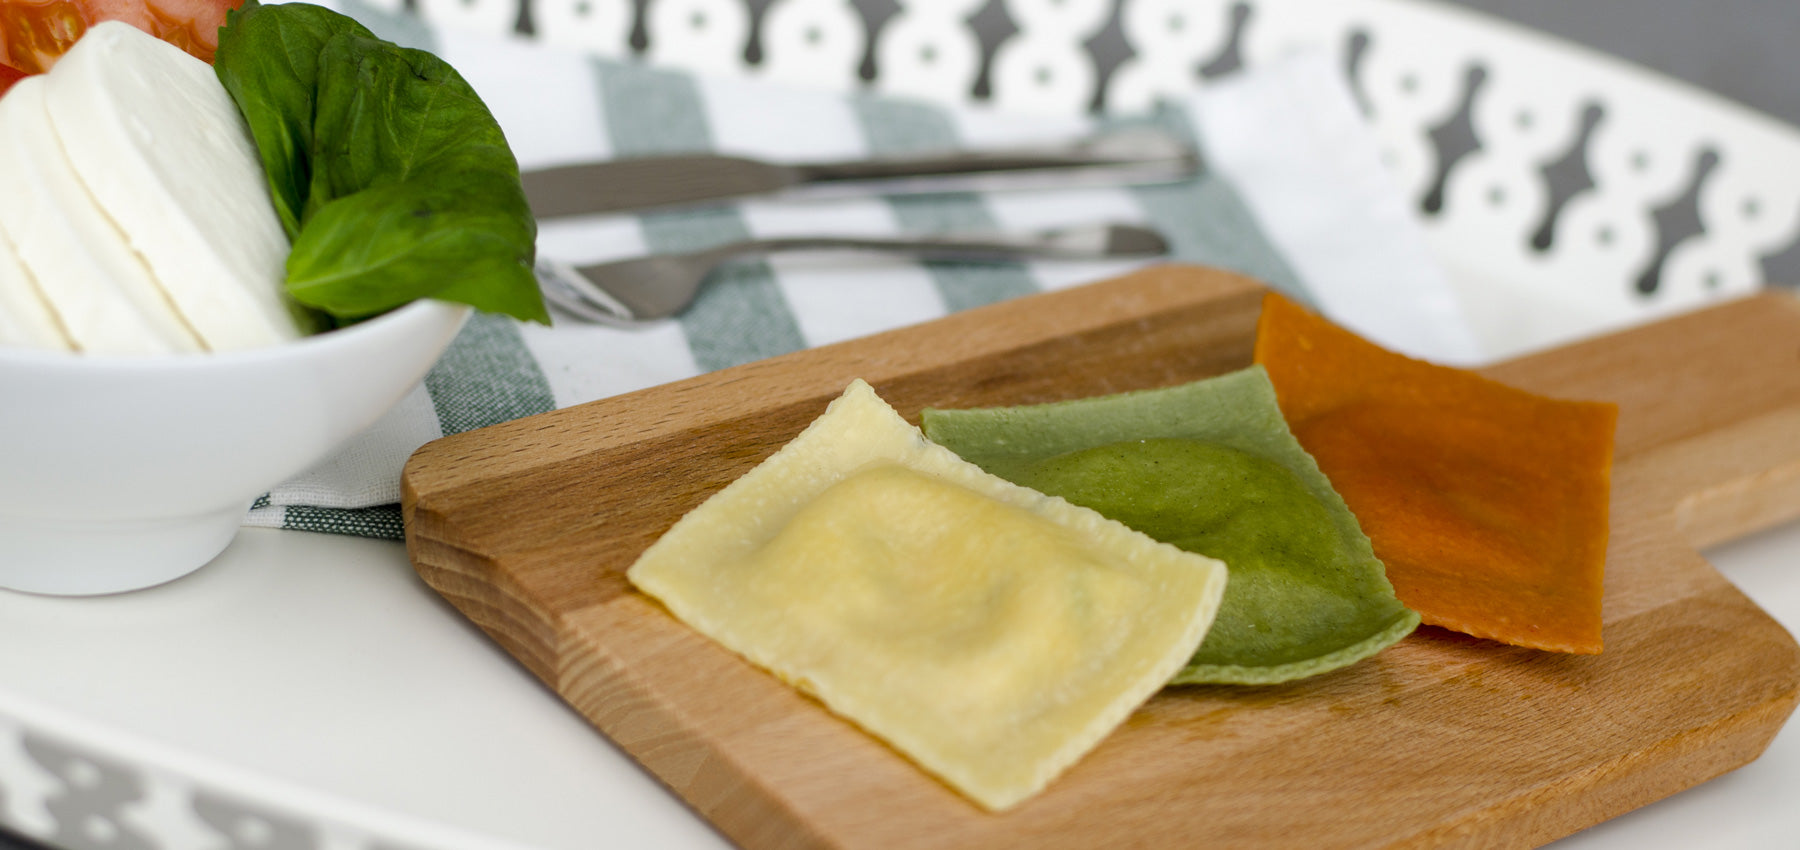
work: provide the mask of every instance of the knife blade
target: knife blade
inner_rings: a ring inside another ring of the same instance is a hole
[[[526,195],[537,218],[647,210],[777,193],[807,197],[959,191],[985,191],[1052,186],[1147,183],[1181,180],[1197,174],[1201,161],[1192,146],[1168,133],[1147,127],[1095,134],[1066,144],[1006,149],[951,151],[914,156],[820,163],[783,163],[730,155],[694,154],[642,157],[550,167],[521,172]]]

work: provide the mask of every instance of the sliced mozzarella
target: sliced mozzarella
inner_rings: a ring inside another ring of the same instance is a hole
[[[10,239],[0,230],[0,346],[9,346],[70,351],[72,346],[45,302],[34,279],[20,261]]]
[[[0,226],[37,291],[76,350],[101,354],[150,354],[201,350],[200,341],[185,325],[139,258],[81,183],[49,125],[46,103],[48,75],[21,79],[0,101],[0,199]]]
[[[274,211],[260,162],[241,115],[209,65],[160,40],[122,23],[105,22],[91,28],[46,77],[51,123],[77,173],[150,270],[176,308],[209,349],[228,350],[271,344],[301,335],[281,292],[288,242]]]

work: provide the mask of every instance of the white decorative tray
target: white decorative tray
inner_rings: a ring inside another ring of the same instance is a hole
[[[1385,157],[1417,208],[1431,243],[1488,336],[1548,344],[1617,316],[1657,317],[1756,288],[1782,274],[1800,277],[1800,131],[1723,99],[1596,52],[1460,8],[1417,0],[793,0],[772,3],[741,0],[418,0],[419,11],[434,22],[497,33],[528,33],[547,42],[708,73],[750,76],[795,85],[895,94],[953,103],[984,103],[1016,115],[1136,110],[1225,74],[1301,50],[1325,51],[1341,66],[1385,147]]]

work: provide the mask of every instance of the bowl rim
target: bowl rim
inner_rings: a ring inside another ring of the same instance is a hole
[[[98,354],[16,347],[0,347],[0,366],[40,367],[78,372],[195,370],[252,366],[353,345],[370,336],[402,333],[410,328],[432,326],[442,319],[460,325],[474,309],[469,305],[426,298],[420,298],[375,317],[347,326],[305,336],[284,343],[218,352],[209,351],[143,355],[117,354]]]

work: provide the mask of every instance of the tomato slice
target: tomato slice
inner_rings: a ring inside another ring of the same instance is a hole
[[[12,84],[28,75],[20,70],[4,64],[0,64],[0,95],[3,95],[10,88]]]
[[[209,63],[217,49],[218,29],[223,26],[226,12],[241,6],[244,0],[0,0],[0,62],[29,74],[45,72],[94,23],[119,19],[173,44]]]

